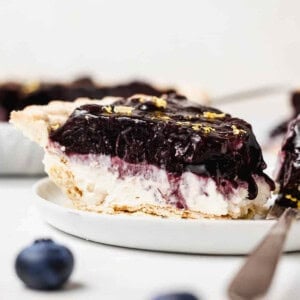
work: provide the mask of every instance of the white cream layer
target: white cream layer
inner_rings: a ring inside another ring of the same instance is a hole
[[[103,210],[108,209],[116,205],[120,206],[137,207],[145,204],[149,204],[161,207],[165,207],[168,199],[169,203],[173,205],[176,200],[172,195],[166,171],[155,166],[150,166],[147,180],[144,175],[124,176],[121,180],[116,172],[111,172],[112,166],[110,156],[102,155],[85,155],[84,159],[79,159],[80,155],[71,157],[64,156],[64,164],[73,175],[76,185],[83,193],[81,200],[92,210],[97,210],[97,207],[101,206]],[[246,183],[242,184],[226,196],[219,191],[213,179],[200,177],[190,172],[186,172],[181,175],[179,183],[179,188],[182,195],[189,210],[207,215],[220,216],[224,216],[228,215],[234,218],[241,217],[248,214],[249,208],[256,208],[263,207],[270,195],[270,187],[265,181],[263,177],[256,177],[255,180],[258,186],[258,194],[256,198],[252,200],[247,199],[248,192]],[[61,164],[61,153],[50,152],[46,151],[44,162],[47,171],[53,166]]]

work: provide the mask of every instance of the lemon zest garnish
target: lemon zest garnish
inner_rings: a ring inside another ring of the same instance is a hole
[[[167,101],[163,98],[161,97],[151,96],[143,94],[136,94],[132,96],[128,99],[137,99],[140,103],[144,103],[148,101],[153,103],[157,108],[164,108],[164,110],[167,106]]]
[[[199,123],[194,123],[192,127],[193,130],[199,131],[200,129],[204,130],[202,131],[207,134],[213,131],[215,131],[215,129],[209,126],[203,126],[203,124]]]
[[[237,128],[235,125],[232,125],[231,127],[233,131],[233,134],[236,135],[240,134],[241,133],[246,133],[246,131],[242,129]]]
[[[200,128],[202,127],[202,124],[200,123],[194,123],[192,127],[192,129],[197,131],[201,129]]]
[[[203,117],[210,119],[220,118],[224,118],[225,116],[225,114],[223,113],[217,113],[206,111],[207,112],[203,112]]]
[[[294,202],[298,202],[299,201],[295,196],[294,198],[291,194],[287,194],[286,196],[285,194],[285,198]]]
[[[211,131],[215,131],[215,129],[209,126],[206,126],[201,129],[205,132],[203,133],[207,133],[207,134],[211,132]]]
[[[105,112],[111,114],[112,112],[112,107],[110,106],[103,106],[104,113]]]
[[[167,104],[166,100],[165,100],[162,98],[156,97],[152,97],[152,101],[155,103],[156,107],[160,108],[164,108],[164,110],[167,106]]]
[[[123,114],[130,115],[134,109],[133,107],[125,106],[115,106],[114,108],[114,112],[119,114]]]

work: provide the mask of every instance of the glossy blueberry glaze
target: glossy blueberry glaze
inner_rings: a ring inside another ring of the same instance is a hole
[[[220,186],[225,179],[235,184],[238,180],[248,182],[249,199],[255,199],[258,189],[253,177],[254,173],[265,177],[272,190],[275,184],[262,172],[266,167],[261,150],[252,131],[250,124],[242,120],[223,113],[216,109],[198,105],[183,98],[169,95],[162,98],[148,96],[140,97],[123,98],[112,106],[84,105],[76,109],[63,126],[50,133],[50,139],[64,147],[66,155],[79,154],[104,154],[120,158],[130,163],[137,164],[152,164],[165,169],[170,173],[174,175],[189,171],[200,176],[212,177]],[[121,106],[123,113],[119,112]]]
[[[277,199],[277,203],[282,206],[289,207],[296,207],[300,208],[300,146],[300,114],[296,119],[292,121],[289,125],[288,131],[280,154],[282,162],[280,169],[278,173],[277,180],[280,186],[279,195]]]

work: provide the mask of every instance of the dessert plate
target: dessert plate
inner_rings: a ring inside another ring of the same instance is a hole
[[[157,217],[141,215],[128,215],[124,214],[114,215],[108,215],[82,211],[73,208],[71,203],[62,193],[58,187],[47,178],[37,181],[34,189],[37,206],[42,216],[46,222],[60,230],[72,235],[88,240],[100,243],[131,248],[148,250],[174,252],[201,254],[248,254],[253,248],[267,233],[275,221],[271,220],[209,220],[205,219],[201,220],[169,219]],[[300,250],[300,222],[296,220],[291,229],[285,247],[285,251],[295,251]]]

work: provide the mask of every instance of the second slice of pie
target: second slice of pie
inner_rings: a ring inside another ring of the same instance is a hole
[[[279,192],[276,201],[277,204],[284,207],[291,207],[300,209],[300,114],[296,118],[289,123],[288,129],[283,142],[282,148],[279,154],[279,163],[277,175],[277,181],[279,185]]]

